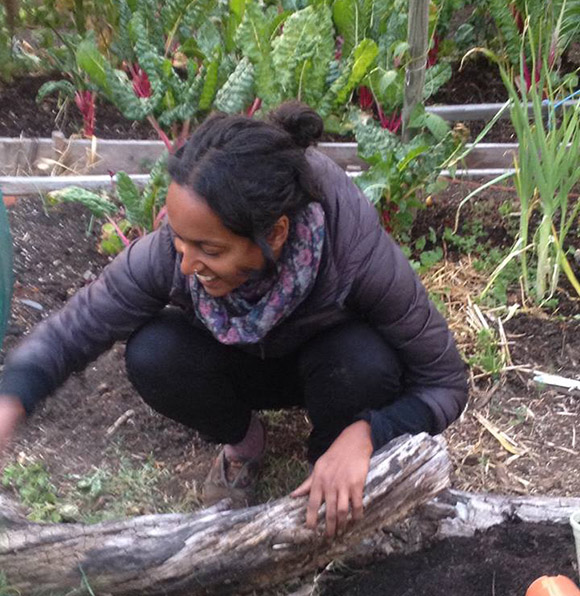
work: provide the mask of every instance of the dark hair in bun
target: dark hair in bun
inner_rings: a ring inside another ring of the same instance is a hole
[[[302,103],[294,101],[283,104],[269,115],[266,122],[240,115],[229,116],[221,113],[210,115],[195,131],[184,146],[169,161],[169,172],[174,182],[192,190],[206,201],[208,205],[220,218],[224,225],[234,233],[251,239],[260,246],[269,266],[273,266],[273,257],[266,239],[273,226],[283,214],[290,218],[316,198],[316,188],[304,150],[322,135],[323,121],[316,112]]]
[[[297,146],[306,148],[319,139],[323,132],[323,122],[321,117],[313,110],[309,106],[297,101],[288,101],[270,113],[268,117],[271,122],[287,131],[292,137]]]

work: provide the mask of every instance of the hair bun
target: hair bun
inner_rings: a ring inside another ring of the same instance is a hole
[[[305,104],[298,101],[289,101],[282,104],[275,110],[269,114],[269,120],[274,124],[279,126],[288,132],[298,146],[306,148],[321,137],[324,127],[322,118],[311,108]]]

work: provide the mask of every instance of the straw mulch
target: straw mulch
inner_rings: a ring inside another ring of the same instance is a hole
[[[580,496],[580,476],[577,472],[580,450],[580,396],[565,389],[542,386],[533,380],[535,369],[576,379],[580,357],[580,323],[570,318],[549,317],[536,310],[516,304],[487,310],[475,302],[490,278],[474,269],[468,256],[456,262],[448,261],[427,273],[422,280],[438,304],[445,304],[445,315],[455,335],[459,348],[470,365],[470,401],[462,417],[445,432],[455,467],[454,487],[464,490],[524,494],[539,494],[569,496]],[[494,371],[484,370],[476,354],[483,349],[477,338],[487,328],[493,350]]]

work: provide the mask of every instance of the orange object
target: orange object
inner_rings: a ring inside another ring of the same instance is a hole
[[[526,596],[580,596],[580,590],[572,580],[565,576],[560,575],[556,576],[543,576],[534,581],[529,587],[526,592]]]
[[[11,195],[4,195],[3,200],[6,207],[9,208],[14,206],[16,202],[16,197]]]

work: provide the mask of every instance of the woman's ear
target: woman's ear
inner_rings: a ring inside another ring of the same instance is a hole
[[[275,223],[267,237],[267,241],[273,253],[275,258],[279,258],[283,247],[288,237],[290,224],[288,216],[282,215]]]

